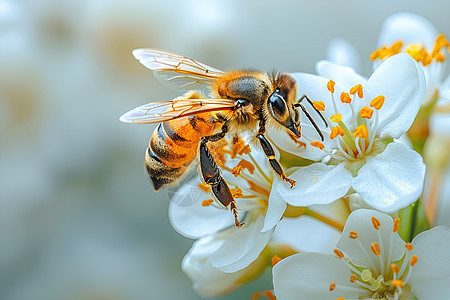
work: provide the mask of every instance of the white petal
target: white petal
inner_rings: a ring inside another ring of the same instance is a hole
[[[400,237],[397,232],[393,233],[393,219],[388,215],[374,210],[358,209],[350,214],[341,237],[337,245],[337,247],[347,254],[353,263],[359,266],[366,267],[371,267],[380,274],[380,270],[379,257],[374,255],[371,250],[371,244],[375,242],[379,245],[381,252],[381,257],[384,264],[384,271],[390,266],[386,266],[388,256],[390,261],[394,261],[400,259],[406,251],[404,247],[405,243]],[[381,224],[378,231],[375,229],[371,221],[372,217],[377,218]],[[355,239],[349,237],[349,231],[356,231],[359,236]],[[389,253],[389,248],[392,251]]]
[[[198,238],[225,228],[234,224],[233,217],[229,211],[211,205],[207,207],[202,207],[202,201],[213,197],[208,193],[204,192],[197,188],[193,185],[199,181],[195,179],[182,187],[174,196],[171,201],[169,207],[169,219],[174,229],[179,233],[189,238]],[[181,206],[176,203],[186,202],[185,198],[195,203],[190,206]]]
[[[386,60],[382,64],[373,74],[369,79],[364,89],[364,100],[360,102],[368,107],[371,100],[380,95],[385,96],[385,101],[379,112],[378,134],[382,137],[386,136],[398,138],[409,129],[417,114],[423,99],[426,87],[423,71],[416,61],[407,54],[398,54]]]
[[[264,222],[263,216],[261,215],[255,220],[245,225],[237,230],[223,243],[219,249],[212,254],[211,258],[211,262],[213,266],[224,272],[229,273],[235,272],[246,267],[256,259],[269,241],[273,233],[273,229],[266,232],[261,232]]]
[[[438,227],[423,232],[416,236],[412,243],[414,247],[411,253],[417,255],[418,259],[417,263],[414,265],[412,274],[408,283],[411,286],[413,294],[419,299],[429,300],[438,299],[442,299],[442,295],[450,295],[450,256],[448,251],[450,248],[450,232],[448,228]]]
[[[366,163],[359,171],[357,176],[354,181],[353,187],[358,194],[371,206],[379,210],[387,212],[392,212],[407,206],[418,199],[422,193],[425,173],[425,165],[421,156],[416,151],[409,149],[406,145],[392,141],[380,155],[368,157]]]
[[[357,298],[360,296],[368,296],[367,292],[355,283],[351,283],[349,279],[352,274],[346,265],[338,259],[333,257],[317,253],[300,253],[284,259],[276,264],[273,269],[273,281],[275,293],[278,300],[309,300],[313,299],[328,300],[336,300],[339,296],[346,299],[353,298]],[[332,282],[336,282],[336,288],[332,291],[329,289]]]
[[[328,166],[321,163],[314,163],[316,164],[301,168],[288,177],[296,181],[296,185],[291,189],[285,185],[281,184],[277,184],[278,192],[284,199],[288,203],[295,206],[307,206],[315,204],[328,204],[338,199],[346,194],[350,187],[353,181],[353,178],[348,170],[345,169],[343,163],[337,166]]]
[[[316,71],[319,75],[337,82],[345,88],[347,93],[352,87],[358,84],[364,85],[368,79],[355,72],[355,70],[350,67],[343,65],[339,65],[339,64],[324,60],[317,62],[316,65]]]
[[[378,46],[386,45],[390,45],[394,42],[400,40],[404,42],[404,45],[415,43],[423,43],[426,47],[428,52],[432,50],[435,38],[438,33],[433,24],[426,19],[418,15],[411,13],[398,13],[389,17],[384,21],[383,26],[378,39]]]
[[[264,225],[262,231],[264,232],[269,230],[276,226],[281,219],[287,207],[287,203],[284,201],[276,188],[271,191],[268,202],[268,206],[264,220]],[[274,176],[274,181],[278,184],[282,184],[278,176]]]
[[[305,215],[297,218],[284,218],[277,226],[273,236],[271,242],[275,242],[288,245],[297,251],[302,252],[313,252],[332,253],[333,249],[335,248],[340,236],[341,232],[336,229],[325,224],[311,217]]]
[[[344,39],[336,38],[329,43],[327,50],[327,60],[333,63],[340,65],[349,67],[355,70],[355,71],[359,71],[360,67],[360,59],[359,54],[355,47],[351,43]],[[330,77],[317,72],[319,76],[320,75],[326,77]]]

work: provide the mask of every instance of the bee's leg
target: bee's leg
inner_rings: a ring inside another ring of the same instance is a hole
[[[292,140],[297,144],[298,144],[298,148],[305,147],[306,149],[306,145],[305,143],[298,140],[298,137],[289,130],[286,130],[287,133]]]
[[[239,222],[236,205],[235,201],[233,197],[230,189],[225,181],[221,175],[220,169],[217,165],[207,146],[207,141],[217,141],[223,138],[228,130],[228,128],[225,123],[222,128],[222,132],[214,135],[202,138],[199,148],[200,166],[201,173],[204,180],[211,188],[211,190],[213,193],[214,197],[226,207],[230,206],[230,208],[234,216],[235,223],[236,227],[240,227],[244,224]]]
[[[265,154],[269,160],[269,162],[274,171],[285,181],[289,183],[291,185],[291,189],[295,184],[295,180],[288,179],[284,172],[282,167],[275,157],[275,153],[270,143],[264,135],[265,131],[265,124],[264,120],[260,120],[260,126],[259,131],[257,137],[260,143]]]

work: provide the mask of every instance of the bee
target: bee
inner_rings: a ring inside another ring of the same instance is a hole
[[[297,84],[294,78],[286,73],[275,73],[269,74],[253,70],[238,70],[225,72],[209,66],[187,57],[165,51],[153,49],[135,49],[133,54],[143,65],[154,72],[155,76],[167,86],[181,90],[188,90],[183,96],[167,101],[153,102],[136,108],[119,117],[122,122],[142,124],[151,123],[160,123],[152,134],[145,155],[145,166],[156,191],[181,177],[198,155],[200,168],[200,174],[205,183],[210,187],[215,199],[233,212],[236,227],[242,226],[238,218],[236,204],[229,187],[221,175],[221,170],[217,165],[208,147],[208,143],[219,141],[227,134],[231,134],[236,138],[241,132],[256,132],[256,139],[267,157],[272,168],[277,175],[293,187],[296,182],[287,177],[281,165],[275,157],[275,153],[271,144],[265,135],[267,126],[283,128],[292,139],[301,144],[298,140],[301,135],[299,106],[311,122],[323,141],[323,134],[301,102],[305,99],[312,105],[311,100],[305,95],[297,99]],[[199,90],[209,89],[208,98]],[[327,124],[320,112],[316,110],[323,120]]]

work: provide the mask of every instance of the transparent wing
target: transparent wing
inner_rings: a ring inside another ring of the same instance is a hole
[[[181,99],[177,100],[174,100],[155,102],[140,106],[126,113],[120,117],[120,121],[128,123],[144,124],[151,123],[157,123],[206,112],[223,111],[231,111],[235,109],[235,105],[234,101],[226,99]]]
[[[168,87],[183,91],[197,89],[203,90],[209,87],[212,82],[213,81],[225,72],[214,68],[187,57],[162,50],[150,49],[135,49],[133,52],[134,57],[143,65],[153,71],[158,80],[159,80]]]

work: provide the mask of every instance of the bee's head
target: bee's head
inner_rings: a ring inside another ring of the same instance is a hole
[[[267,104],[269,114],[281,125],[290,130],[295,136],[300,137],[299,126],[300,128],[300,117],[298,109],[293,105],[296,98],[296,91],[297,85],[294,78],[287,74],[278,74],[275,78],[273,84],[275,88],[273,93],[269,96]]]

